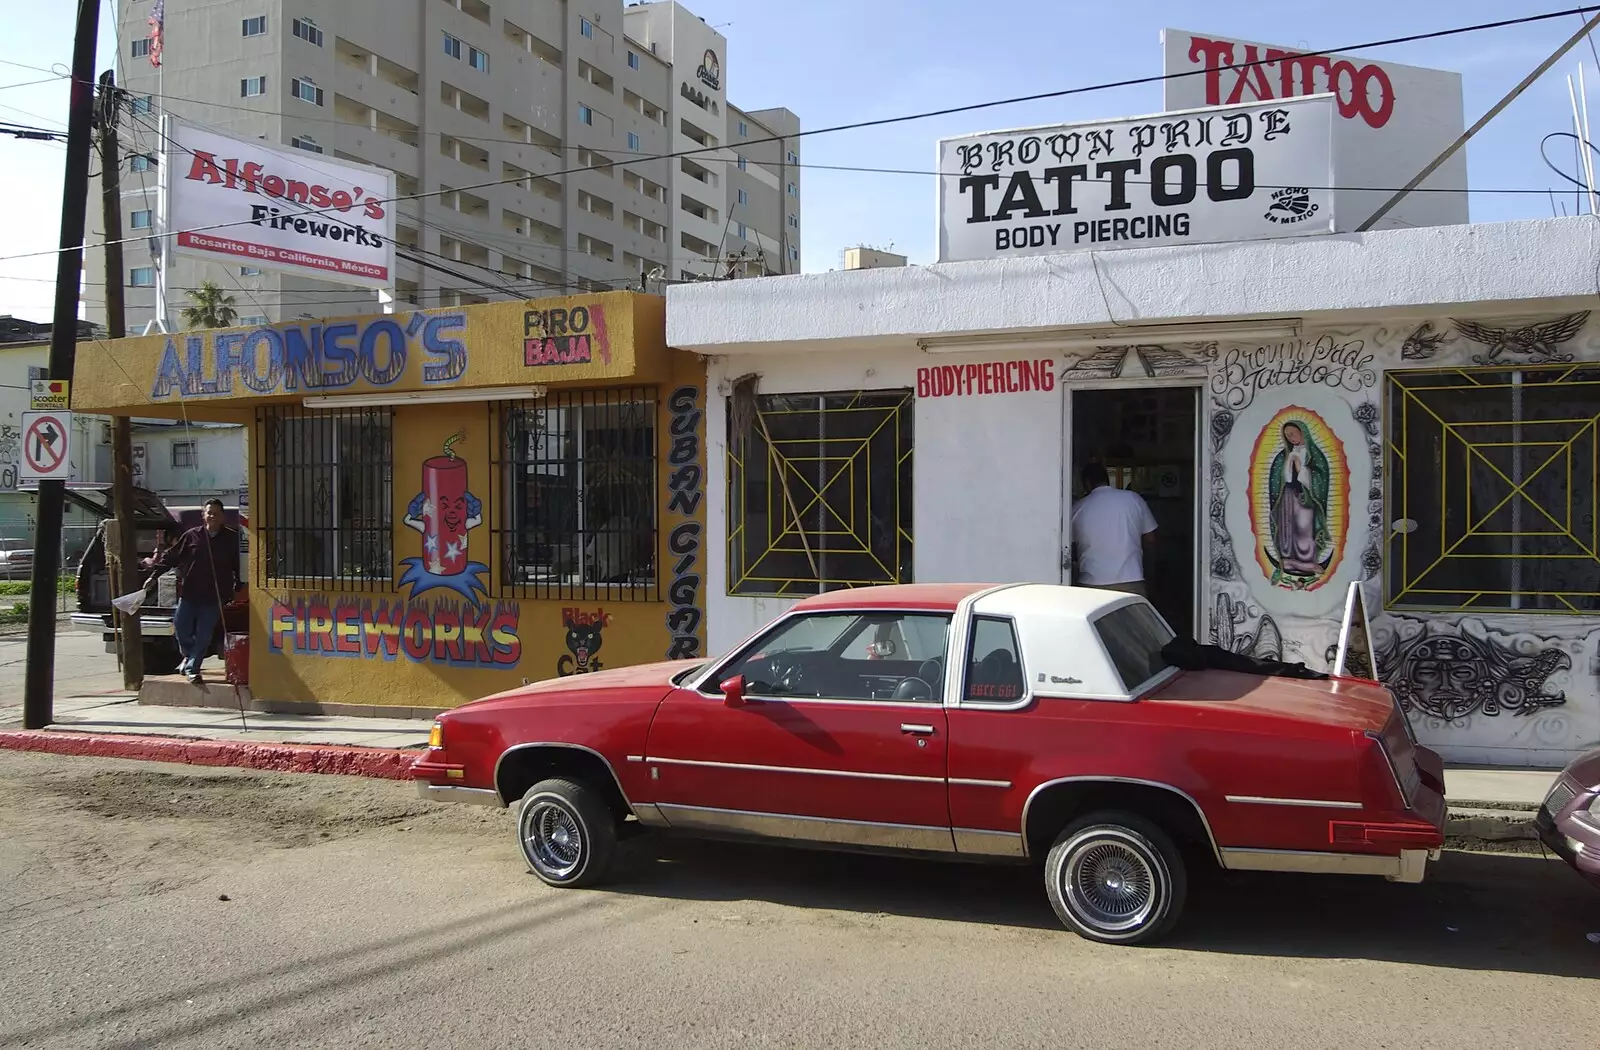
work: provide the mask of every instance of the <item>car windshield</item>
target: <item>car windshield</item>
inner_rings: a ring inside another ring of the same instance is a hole
[[[15,538],[0,538],[0,551],[21,551],[29,549],[29,541]]]
[[[1114,610],[1098,618],[1094,623],[1096,632],[1111,658],[1123,682],[1125,689],[1130,693],[1171,665],[1162,654],[1162,650],[1174,637],[1173,633],[1156,614],[1152,607],[1143,603],[1133,603]]]

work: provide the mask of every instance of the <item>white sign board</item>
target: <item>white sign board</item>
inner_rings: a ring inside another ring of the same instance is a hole
[[[1341,187],[1334,203],[1342,231],[1353,230],[1463,133],[1465,125],[1461,74],[1342,55],[1307,56],[1297,49],[1168,29],[1162,32],[1165,107],[1172,110],[1217,105],[1238,105],[1332,92],[1337,96],[1334,147]],[[1468,195],[1464,192],[1412,192],[1377,224],[1376,229],[1467,223]],[[1422,191],[1463,190],[1468,186],[1466,152],[1463,148],[1419,187]]]
[[[168,150],[164,175],[164,228],[174,234],[173,249],[184,254],[292,273],[338,283],[385,289],[394,285],[394,174],[390,171],[333,160],[301,150],[272,148],[259,141],[237,140],[165,119]]]
[[[1287,102],[1214,108],[1089,123],[1021,129],[941,140],[938,144],[939,262],[1096,250],[1246,240],[1331,232],[1333,227],[1332,96]]]
[[[27,485],[46,480],[68,480],[70,476],[70,439],[72,431],[72,413],[58,411],[30,411],[22,414],[22,448],[19,463],[21,484]]]
[[[53,410],[64,411],[70,409],[70,384],[67,380],[30,379],[30,409],[37,411]]]

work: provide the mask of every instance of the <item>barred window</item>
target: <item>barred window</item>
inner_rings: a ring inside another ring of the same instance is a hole
[[[540,400],[499,403],[499,457],[494,525],[503,583],[512,597],[652,602],[660,597],[657,575],[656,392],[649,388],[552,392]]]
[[[393,576],[392,519],[392,409],[384,407],[328,411],[269,406],[258,410],[257,469],[265,490],[265,502],[271,509],[270,524],[257,530],[264,545],[262,562],[269,579],[296,585],[337,586],[345,590],[385,590]]]
[[[910,389],[843,393],[736,396],[729,399],[728,466],[728,593],[735,595],[800,595],[853,586],[912,582],[912,492],[913,398]]]
[[[1597,432],[1600,428],[1600,366],[1566,364],[1552,367],[1398,371],[1386,373],[1387,478],[1384,518],[1388,607],[1447,611],[1480,609],[1567,613],[1600,611],[1600,478],[1597,474]]]

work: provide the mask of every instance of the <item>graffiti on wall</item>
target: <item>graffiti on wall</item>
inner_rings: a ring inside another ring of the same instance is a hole
[[[1235,422],[1234,414],[1218,400],[1213,406],[1208,426],[1210,450],[1210,472],[1211,492],[1208,513],[1211,554],[1210,575],[1217,580],[1230,581],[1240,579],[1240,574],[1232,540],[1226,524],[1226,507],[1229,491],[1225,465],[1222,457]]]
[[[1263,660],[1282,661],[1284,657],[1283,637],[1275,619],[1267,613],[1251,609],[1245,601],[1235,599],[1225,592],[1218,592],[1216,598],[1211,627],[1212,643],[1231,652]],[[1252,628],[1252,611],[1256,614]]]
[[[468,464],[456,455],[454,446],[465,434],[457,432],[444,442],[443,454],[426,459],[421,466],[421,491],[410,501],[403,524],[421,534],[422,556],[402,560],[405,569],[398,586],[409,587],[410,598],[437,589],[451,590],[477,606],[487,597],[486,575],[489,566],[469,560],[469,531],[482,523],[482,501],[468,490]]]
[[[566,651],[557,659],[557,676],[592,673],[602,670],[604,666],[597,655],[604,643],[603,630],[611,624],[612,616],[601,608],[591,610],[570,607],[561,609],[561,622],[565,632],[564,641]]]
[[[340,390],[359,382],[379,388],[392,385],[406,373],[409,362],[422,354],[421,379],[426,385],[453,384],[466,373],[465,312],[451,311],[431,314],[385,315],[327,324],[282,325],[169,336],[149,396],[154,402],[173,397],[198,398]]]
[[[1590,311],[1582,311],[1546,322],[1504,327],[1467,320],[1453,320],[1457,330],[1464,336],[1486,347],[1485,353],[1472,355],[1471,360],[1478,365],[1563,363],[1574,360],[1574,354],[1560,352],[1560,347],[1582,331]],[[1511,355],[1503,360],[1503,355]]]
[[[393,661],[403,659],[415,663],[435,663],[458,667],[503,669],[515,667],[523,656],[519,630],[520,608],[515,603],[497,603],[491,606],[445,598],[423,601],[347,596],[313,595],[273,601],[268,618],[268,641],[271,651],[278,654]]]
[[[672,525],[667,542],[669,570],[667,625],[670,635],[667,659],[693,658],[700,655],[699,631],[703,616],[701,605],[702,581],[701,559],[703,526],[696,518],[702,502],[704,478],[700,462],[701,422],[703,417],[697,386],[683,386],[673,391],[668,401],[670,438],[667,516]]]
[[[1481,620],[1467,618],[1453,624],[1387,616],[1387,633],[1375,648],[1379,673],[1407,709],[1444,722],[1456,723],[1473,716],[1529,716],[1567,703],[1566,693],[1547,684],[1551,677],[1572,668],[1572,656],[1552,640],[1535,635],[1507,635],[1489,631]]]
[[[1212,393],[1222,399],[1227,408],[1237,411],[1248,408],[1263,391],[1282,388],[1322,388],[1348,394],[1361,392],[1377,384],[1377,373],[1372,366],[1376,357],[1361,338],[1344,340],[1332,334],[1326,334],[1313,341],[1301,339],[1277,343],[1235,347],[1219,354],[1211,379]]]
[[[1317,590],[1336,572],[1343,555],[1349,515],[1349,469],[1341,442],[1320,414],[1301,406],[1291,405],[1278,412],[1260,431],[1250,456],[1247,487],[1251,528],[1256,540],[1255,558],[1272,585],[1292,590]]]
[[[1373,580],[1381,573],[1384,531],[1383,526],[1383,463],[1384,455],[1381,436],[1381,418],[1379,408],[1375,402],[1361,401],[1351,405],[1352,417],[1363,433],[1370,465],[1371,482],[1366,493],[1366,513],[1365,522],[1367,541],[1361,556],[1361,580]],[[1351,498],[1352,508],[1358,504],[1357,494],[1352,491]],[[1356,511],[1352,509],[1352,521],[1356,521]]]
[[[0,492],[15,492],[19,479],[19,463],[21,452],[21,432],[18,426],[4,425],[0,427]]]
[[[1431,321],[1424,321],[1406,337],[1401,346],[1401,359],[1408,361],[1422,361],[1432,359],[1448,337],[1448,333],[1437,331]]]

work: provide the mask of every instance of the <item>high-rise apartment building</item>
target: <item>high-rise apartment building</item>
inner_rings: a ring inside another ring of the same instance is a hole
[[[726,100],[730,65],[726,38],[674,0],[624,5],[622,0],[216,0],[167,2],[161,70],[148,62],[151,0],[119,3],[120,82],[134,98],[123,128],[123,237],[135,238],[155,225],[163,112],[224,134],[267,141],[395,171],[398,195],[432,194],[397,206],[396,243],[428,264],[397,259],[397,299],[429,307],[565,293],[640,284],[641,275],[676,280],[708,275],[798,272],[800,250],[799,119],[785,108],[741,111]],[[185,303],[184,291],[211,279],[233,296],[242,318],[276,321],[379,309],[369,290],[172,255],[167,273],[170,321]],[[147,244],[125,245],[128,322],[136,332],[156,311],[154,262]],[[90,244],[103,235],[96,192],[89,214]],[[99,281],[104,256],[92,250],[86,259],[91,281]],[[103,308],[94,302],[89,317],[103,321]]]

